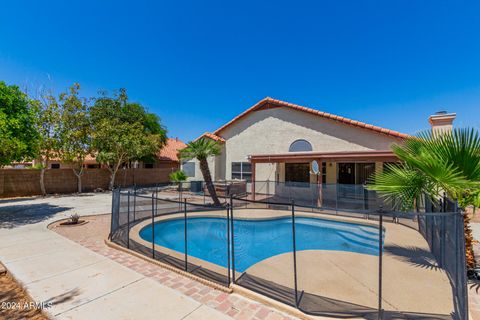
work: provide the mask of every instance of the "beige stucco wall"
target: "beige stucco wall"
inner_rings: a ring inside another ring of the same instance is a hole
[[[194,162],[195,164],[195,176],[193,177],[188,177],[187,181],[203,181],[204,179],[200,169],[199,161],[195,159],[194,159],[186,161],[187,162]],[[207,160],[212,178],[214,180],[219,180],[215,178],[217,173],[218,161],[215,159],[218,157],[209,157]],[[181,169],[183,169],[183,164],[181,164]]]
[[[326,165],[326,179],[325,183],[332,183],[332,184],[337,182],[337,174],[336,169],[337,171],[337,166],[336,162],[327,162]]]
[[[365,129],[355,127],[319,117],[307,113],[285,108],[273,108],[250,113],[248,116],[238,121],[220,133],[225,140],[225,175],[226,179],[231,179],[231,162],[247,161],[248,155],[287,153],[292,142],[299,139],[304,139],[310,142],[314,151],[321,152],[348,151],[373,150],[388,150],[391,144],[398,141],[397,139]],[[270,175],[270,168],[257,165],[256,180],[265,180]],[[336,179],[335,167],[327,167],[327,181],[333,183]],[[283,177],[284,173],[279,175]]]

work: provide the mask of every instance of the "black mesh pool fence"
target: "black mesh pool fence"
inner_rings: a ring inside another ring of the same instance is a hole
[[[115,190],[112,197],[111,240],[140,254],[224,286],[235,284],[297,308],[307,314],[324,317],[378,319],[467,319],[468,311],[466,285],[466,272],[463,216],[452,202],[443,199],[437,204],[425,199],[421,212],[399,212],[384,209],[377,204],[381,201],[362,197],[360,209],[349,208],[337,209],[320,208],[307,201],[297,203],[294,198],[258,197],[254,200],[250,196],[225,194],[220,207],[185,192],[180,196],[169,187],[150,189]],[[359,193],[353,191],[351,205]],[[271,192],[274,185],[264,189]]]

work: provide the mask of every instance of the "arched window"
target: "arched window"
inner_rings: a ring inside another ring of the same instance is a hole
[[[303,139],[300,139],[295,141],[290,145],[289,150],[289,152],[303,152],[312,151],[312,145],[307,141]]]

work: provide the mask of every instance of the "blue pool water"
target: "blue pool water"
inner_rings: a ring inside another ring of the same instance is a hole
[[[297,217],[295,221],[296,231],[296,243],[297,251],[304,250],[329,250],[346,251],[378,256],[378,228],[364,225],[314,218]],[[235,219],[234,226],[234,234],[235,270],[242,272],[260,261],[276,255],[292,251],[292,229],[291,218],[281,218],[266,220],[243,220]],[[188,218],[187,228],[188,240],[188,255],[222,266],[227,268],[227,220],[223,218],[202,217]],[[184,219],[179,219],[155,222],[154,232],[154,243],[179,252],[184,253]],[[140,231],[140,238],[152,242],[152,225],[148,225]]]

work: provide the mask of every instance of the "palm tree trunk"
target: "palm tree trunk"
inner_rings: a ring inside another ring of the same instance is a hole
[[[467,268],[473,268],[477,265],[476,264],[473,248],[473,238],[472,231],[470,227],[470,219],[471,219],[467,213],[464,214],[464,226],[466,253],[466,260]]]
[[[216,193],[215,187],[214,186],[212,182],[211,174],[209,169],[208,164],[206,159],[202,159],[201,161],[200,159],[200,169],[204,178],[209,193],[215,206],[220,206],[221,204]]]

